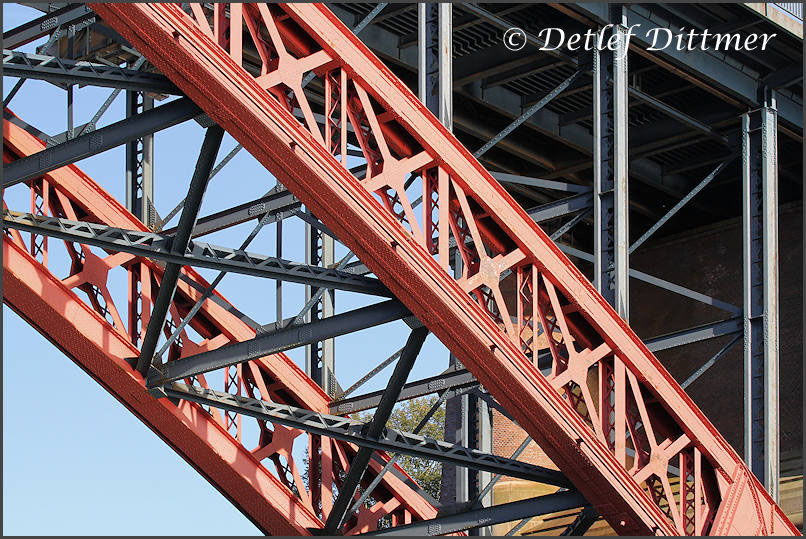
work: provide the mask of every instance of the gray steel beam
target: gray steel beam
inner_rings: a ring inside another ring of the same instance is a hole
[[[8,49],[13,49],[45,36],[60,26],[72,25],[77,26],[83,23],[91,24],[95,22],[96,16],[92,10],[85,4],[69,4],[67,6],[41,16],[10,30],[3,32],[3,48]]]
[[[452,58],[452,5],[448,3],[419,3],[418,9],[418,91],[420,99],[450,131],[453,126],[453,114],[452,95],[453,91]]]
[[[352,514],[359,510],[361,506],[381,481],[385,473],[391,470],[396,473],[394,466],[401,454],[399,453],[393,456],[386,462],[383,469],[376,476],[349,510],[347,514]],[[454,397],[460,395],[464,392],[468,391],[468,387],[463,389],[443,391],[437,400],[420,420],[412,434],[418,434],[427,424],[436,412],[444,403],[450,397]],[[436,507],[440,507],[440,502],[434,499],[427,493],[422,490],[421,494],[425,494],[427,499]]]
[[[784,88],[803,80],[803,70],[802,66],[794,63],[787,66],[773,71],[768,75],[762,79],[761,84],[769,88],[774,89]]]
[[[680,384],[682,389],[686,389],[690,385],[709,369],[731,349],[742,337],[742,335],[737,335],[723,347],[700,367],[685,380]]]
[[[527,213],[534,221],[539,223],[551,219],[580,211],[589,209],[593,205],[594,197],[591,192],[585,193],[565,198],[527,210]]]
[[[637,240],[630,246],[629,251],[630,254],[641,245],[698,193],[710,183],[737,155],[733,154],[723,161],[685,196],[651,227]]]
[[[82,85],[117,88],[161,94],[180,95],[180,91],[168,78],[158,74],[124,68],[117,66],[21,52],[3,49],[3,71],[5,76],[42,80],[61,85]]]
[[[376,440],[381,437],[395,404],[426,338],[429,332],[427,328],[421,327],[412,331],[397,363],[372,419],[363,430],[366,437]],[[374,449],[367,447],[360,447],[350,464],[347,475],[340,486],[339,493],[325,524],[324,530],[326,534],[331,535],[342,527],[353,497],[358,486],[368,466]]]
[[[485,482],[485,486],[471,503],[471,507],[477,507],[480,505],[490,505],[490,503],[483,504],[481,503],[489,494],[490,496],[495,485],[502,477],[500,474],[497,474]],[[527,435],[523,442],[521,444],[513,453],[510,458],[517,459],[527,447],[532,440],[531,436]]]
[[[571,489],[571,485],[561,472],[448,443],[390,428],[386,429],[379,439],[371,439],[364,434],[365,423],[345,417],[329,415],[284,404],[261,400],[179,383],[174,383],[160,389],[164,396],[192,401],[203,405],[226,410],[315,434],[373,448],[377,450],[408,455],[490,471],[512,477],[553,485]]]
[[[409,310],[396,299],[384,302],[346,312],[318,321],[297,325],[292,325],[247,341],[239,342],[163,364],[150,373],[147,380],[147,386],[152,387],[199,374],[306,345],[315,342],[380,325],[410,316]]]
[[[727,137],[723,136],[709,126],[676,109],[654,97],[649,95],[634,87],[629,87],[628,90],[629,95],[636,98],[642,102],[660,111],[683,124],[704,134],[720,142],[725,145],[729,144]]]
[[[390,298],[391,292],[377,279],[354,274],[348,271],[312,266],[267,256],[199,242],[190,242],[184,253],[174,252],[170,246],[171,235],[121,229],[99,224],[13,212],[3,212],[3,226],[83,244],[96,246],[108,251],[123,252],[175,264],[194,266],[303,284],[313,283],[321,288],[334,288]]]
[[[190,184],[176,234],[171,239],[171,253],[183,254],[187,249],[195,222],[224,133],[223,127],[215,125],[207,129]],[[152,362],[158,339],[162,331],[175,291],[182,265],[169,262],[165,267],[156,298],[153,305],[136,366],[137,371],[145,376]]]
[[[627,66],[625,34],[621,16],[622,8],[614,6],[612,35],[617,38],[618,47],[615,51],[593,49],[593,114],[594,118],[593,135],[594,195],[594,286],[626,321],[628,317],[628,250],[627,119]]]
[[[777,124],[775,100],[771,98],[769,106],[744,114],[742,118],[743,240],[744,366],[745,401],[744,422],[744,456],[746,463],[770,493],[774,500],[778,500],[779,478],[778,343],[778,290],[777,187]]]
[[[599,517],[599,515],[595,508],[588,506],[583,509],[576,518],[560,535],[563,536],[583,536],[596,521]]]
[[[726,335],[733,335],[742,332],[742,323],[741,318],[737,317],[695,327],[648,339],[644,341],[647,346],[653,353],[656,352],[705,340]]]
[[[558,191],[577,193],[587,193],[591,192],[591,187],[564,182],[535,178],[500,172],[491,172],[492,176],[500,182],[526,185],[543,189]]]
[[[55,146],[46,149],[3,166],[3,187],[8,187],[43,175],[50,171],[102,152],[148,134],[167,128],[198,116],[202,112],[189,98],[181,98],[128,119],[123,120]]]
[[[184,197],[155,227],[155,232],[161,231],[165,225],[175,217],[183,207],[185,202]],[[233,158],[243,147],[238,143],[219,163],[212,171],[210,175],[210,180]],[[276,187],[265,194],[264,196],[267,196],[277,191]]]
[[[365,534],[376,536],[428,536],[441,535],[468,530],[481,526],[490,526],[525,518],[548,514],[580,507],[587,503],[583,496],[576,491],[563,491],[555,493],[457,514],[418,522],[408,525],[385,529]]]
[[[340,390],[335,373],[335,341],[330,338],[320,341],[316,341],[307,345],[305,350],[306,364],[306,373],[332,397]],[[312,266],[332,267],[335,261],[335,245],[334,238],[306,222],[305,227],[305,244],[306,262]],[[304,318],[308,322],[314,322],[333,316],[335,309],[335,289],[321,289],[308,285],[305,289],[306,305],[311,305]]]
[[[198,218],[192,234],[193,239],[253,220],[260,220],[269,213],[270,217],[266,220],[266,224],[277,221],[298,213],[301,207],[301,203],[290,191],[280,190],[250,202],[244,203],[222,211]],[[173,227],[164,231],[166,235],[172,234],[177,228]]]
[[[335,400],[343,400],[350,394],[363,385],[369,380],[379,373],[392,363],[398,359],[403,350],[402,348],[401,348],[383,361],[351,386],[335,396]],[[331,405],[331,413],[334,413],[333,407]]]
[[[580,212],[570,220],[563,225],[555,231],[551,233],[550,237],[552,241],[556,241],[582,221],[588,217],[592,212],[590,208]]]
[[[479,158],[502,139],[544,107],[578,79],[583,74],[582,70],[577,70],[554,88],[542,97],[539,101],[532,105],[517,118],[480,148],[473,153],[474,157]]]
[[[399,394],[398,401],[408,400],[429,394],[444,391],[443,390],[478,386],[478,382],[470,372],[463,368],[451,369],[442,374],[405,384]],[[377,407],[386,391],[380,390],[355,397],[335,400],[330,403],[330,412],[338,414],[352,413]]]
[[[146,134],[126,143],[126,208],[150,228],[156,224],[156,210],[154,204],[153,164],[154,150],[154,134]],[[153,109],[154,99],[143,92],[137,91],[126,91],[126,118],[130,119],[149,110]]]

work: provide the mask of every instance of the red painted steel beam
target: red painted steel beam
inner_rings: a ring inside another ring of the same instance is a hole
[[[199,406],[183,402],[177,407],[165,399],[155,399],[146,390],[143,378],[127,363],[126,358],[136,356],[138,350],[119,333],[108,330],[108,323],[5,234],[3,240],[4,300],[10,307],[54,344],[159,436],[247,516],[263,531],[275,535],[308,535],[307,527],[321,527],[321,522],[293,496],[289,496],[286,488]]]
[[[264,532],[275,534],[308,534],[308,528],[320,528],[324,523],[264,466],[258,457],[266,449],[249,450],[235,440],[221,425],[195,404],[183,403],[175,415],[187,424],[183,427],[163,412],[177,410],[168,400],[156,400],[145,388],[143,379],[125,360],[137,356],[137,350],[124,333],[117,330],[82,300],[66,284],[72,277],[61,281],[16,243],[12,236],[4,236],[4,301],[102,385],[170,445]],[[142,223],[77,167],[70,165],[50,172],[45,177],[51,187],[67,199],[84,218],[112,226],[146,230]],[[299,367],[283,353],[252,361],[271,379],[290,404],[328,413],[330,398]],[[254,338],[256,332],[218,303],[206,301],[194,320],[213,327],[225,337],[218,345]],[[381,489],[397,498],[398,504],[418,519],[435,518],[436,510],[394,474],[385,474]],[[4,124],[4,162],[34,154],[46,148],[44,143],[5,119]],[[177,287],[177,298],[194,303],[202,294],[181,279]],[[152,261],[126,255],[126,263],[135,260],[147,265],[158,277],[163,269]],[[182,273],[205,289],[208,283],[190,268],[185,268]],[[348,457],[356,453],[357,446],[335,441]],[[367,475],[369,480],[382,470],[384,464],[373,461]],[[389,457],[379,451],[384,462]],[[216,291],[219,300],[227,301]],[[195,327],[203,333],[204,327]]]
[[[180,88],[243,145],[352,249],[381,280],[448,346],[531,435],[620,534],[677,534],[684,526],[671,521],[635,477],[653,471],[671,439],[653,448],[651,460],[639,462],[637,471],[626,470],[606,444],[525,356],[523,352],[400,223],[354,176],[344,169],[321,143],[321,133],[311,134],[289,111],[213,41],[213,33],[203,29],[176,6],[161,4],[98,4],[93,7]],[[769,533],[794,534],[798,533],[743,464],[740,458],[636,335],[594,289],[584,276],[459,142],[435,119],[407,89],[324,5],[290,4],[281,7],[351,80],[379,102],[426,152],[432,163],[482,209],[466,209],[493,223],[500,233],[499,244],[520,254],[569,304],[599,334],[619,365],[624,365],[642,415],[645,400],[650,398],[662,408],[654,428],[660,435],[678,428],[683,434],[674,442],[694,450],[697,471],[701,464],[715,476],[708,522],[696,524],[712,533]],[[286,73],[281,69],[267,75],[272,83],[296,84],[293,70]],[[269,7],[260,13],[271,18]],[[554,317],[565,317],[555,309]]]

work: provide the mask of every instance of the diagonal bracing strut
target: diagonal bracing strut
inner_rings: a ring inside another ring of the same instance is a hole
[[[428,334],[428,328],[420,327],[412,331],[397,363],[376,411],[371,421],[366,427],[365,436],[374,439],[380,438],[384,428],[392,412],[398,397]],[[342,483],[339,494],[327,519],[324,530],[328,534],[332,534],[342,527],[349,507],[356,490],[368,466],[374,450],[369,447],[361,447],[356,454],[351,462],[347,476]]]
[[[62,144],[56,145],[3,166],[3,184],[4,188],[41,176],[46,173],[61,167],[92,156],[148,134],[171,127],[201,114],[200,108],[187,98],[182,98],[132,117],[109,125],[90,133],[79,136]]]
[[[365,329],[410,316],[410,311],[396,299],[384,302],[342,313],[326,319],[301,325],[292,325],[247,341],[239,342],[170,362],[155,368],[147,379],[147,386],[153,387],[200,374],[216,369],[222,368],[326,339]]]
[[[169,398],[184,399],[215,408],[226,410],[289,427],[383,451],[404,454],[454,464],[565,488],[571,488],[571,484],[561,472],[487,453],[473,449],[386,427],[383,435],[376,439],[366,436],[363,430],[366,424],[348,417],[335,416],[278,403],[251,398],[180,383],[173,383],[162,388],[163,394]]]
[[[122,229],[100,224],[7,211],[3,213],[3,226],[33,233],[102,248],[108,251],[124,252],[167,262],[213,269],[224,271],[305,284],[313,283],[320,287],[331,288],[387,297],[392,295],[381,282],[376,279],[334,269],[313,266],[230,248],[199,242],[189,242],[184,254],[171,249],[171,235],[135,230]]]
[[[216,156],[225,131],[220,126],[214,125],[207,130],[186,199],[186,203],[175,235],[172,240],[171,249],[173,253],[183,253],[187,249],[191,235]],[[171,303],[182,265],[171,262],[166,266],[145,334],[136,367],[138,371],[145,376],[150,364]]]

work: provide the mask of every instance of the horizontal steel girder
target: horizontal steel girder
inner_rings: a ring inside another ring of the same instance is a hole
[[[737,317],[729,319],[711,323],[656,337],[646,341],[647,347],[654,352],[685,345],[700,341],[722,336],[735,334],[742,331],[742,322],[741,318]]]
[[[365,534],[373,536],[433,536],[454,533],[479,527],[505,523],[520,519],[533,517],[581,507],[587,503],[583,496],[574,490],[559,492],[456,514],[418,522],[409,525],[399,526]]]
[[[459,369],[446,373],[405,384],[398,397],[398,401],[408,400],[428,394],[445,390],[478,385],[478,382],[472,374],[465,369]],[[378,391],[331,402],[330,407],[331,413],[343,414],[370,409],[378,405],[385,390]]]
[[[293,214],[298,214],[302,205],[296,197],[286,189],[260,198],[198,219],[192,233],[192,237],[199,237],[252,220],[261,220],[267,213],[272,215],[263,222],[268,224],[284,218]],[[165,230],[165,234],[172,234],[176,227]]]
[[[28,43],[46,35],[60,26],[71,25],[77,26],[83,23],[92,24],[96,18],[95,14],[86,4],[71,5],[67,6],[39,17],[3,33],[3,48],[13,49]]]
[[[593,204],[593,196],[592,192],[588,192],[558,200],[558,201],[545,204],[529,210],[526,212],[534,221],[539,223],[551,219],[576,212],[582,210],[592,208]]]
[[[171,81],[162,75],[110,65],[43,55],[26,53],[3,49],[3,76],[8,76],[42,80],[53,83],[69,85],[84,85],[116,88],[161,94],[177,95],[181,93]]]
[[[379,280],[339,270],[314,266],[201,242],[191,242],[184,254],[173,253],[170,248],[171,235],[109,227],[105,225],[44,216],[35,216],[27,213],[3,212],[3,226],[101,248],[108,251],[123,252],[167,262],[256,276],[326,288],[331,288],[379,296],[390,297],[391,293]]]
[[[545,189],[568,192],[579,193],[586,193],[591,192],[591,187],[582,185],[578,185],[565,182],[530,177],[500,172],[491,172],[492,176],[500,182],[525,185]]]
[[[224,346],[219,348],[166,363],[153,370],[147,378],[147,386],[153,387],[221,368],[346,334],[390,322],[410,316],[410,312],[403,304],[396,300],[389,300],[313,322],[286,327],[270,333],[258,336],[253,339]]]
[[[41,176],[50,171],[94,155],[144,136],[191,119],[201,114],[201,110],[190,99],[182,98],[97,130],[15,161],[3,167],[3,184],[4,188]]]
[[[345,417],[330,415],[295,407],[212,390],[180,383],[163,387],[166,397],[189,400],[204,405],[246,415],[281,425],[383,451],[398,453],[460,465],[522,479],[563,487],[571,487],[561,472],[478,451],[470,448],[388,428],[380,438],[374,440],[361,432],[365,423]]]

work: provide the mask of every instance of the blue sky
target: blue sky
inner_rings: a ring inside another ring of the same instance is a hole
[[[110,395],[21,318],[4,305],[3,314],[3,534],[130,534],[235,535],[258,534],[258,530],[186,463]],[[155,203],[160,216],[165,216],[184,196],[205,131],[193,121],[163,131],[155,137]],[[398,322],[339,338],[336,342],[337,377],[345,389],[405,343],[408,327]],[[257,198],[275,185],[275,178],[243,150],[210,183],[199,215],[205,215]],[[28,80],[9,107],[24,120],[51,135],[66,130],[66,91],[42,81]],[[228,275],[218,289],[237,307],[260,323],[274,322],[275,282],[246,276]],[[120,147],[78,163],[81,168],[119,200],[125,201],[124,149]],[[430,335],[409,379],[435,375],[447,366],[448,351]],[[75,125],[88,121],[112,90],[86,87],[74,90]],[[284,226],[284,258],[304,261],[303,222],[291,219]],[[210,243],[237,247],[255,225],[250,222],[203,238]],[[39,15],[34,9],[14,4],[3,4],[3,26],[6,31]],[[296,315],[304,304],[303,286],[284,284],[284,317]],[[249,247],[250,252],[275,255],[275,226],[269,224]],[[125,323],[124,271],[111,272],[109,285]],[[4,198],[12,210],[28,211],[27,190],[20,185],[7,191]],[[337,293],[337,313],[372,303],[354,293]],[[64,249],[52,240],[50,268],[60,277],[67,277]],[[122,92],[100,121],[99,127],[123,119],[125,98]],[[388,368],[364,387],[368,391],[384,388],[393,368]],[[237,143],[226,134],[218,159],[226,155]],[[304,350],[293,351],[288,355],[304,368]],[[18,79],[4,77],[4,97]],[[294,447],[297,456],[305,449],[302,436]],[[21,49],[32,53],[44,38]],[[337,245],[337,259],[347,253],[343,245]],[[209,281],[217,272],[200,270]]]

